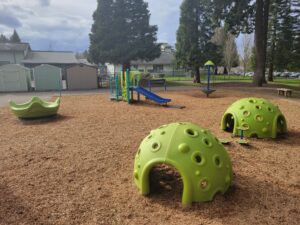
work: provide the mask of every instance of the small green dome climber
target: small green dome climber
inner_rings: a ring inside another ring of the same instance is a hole
[[[277,106],[273,105],[272,103],[265,99],[261,98],[245,98],[237,101],[232,104],[223,115],[221,123],[221,128],[226,131],[231,132],[236,136],[240,135],[240,130],[243,129],[244,135],[246,137],[271,138],[269,137],[276,138],[278,134],[287,133],[287,128],[286,119]]]
[[[211,201],[217,193],[225,193],[231,185],[232,177],[232,165],[228,154],[223,146],[209,131],[191,123],[172,123],[168,125],[164,125],[157,129],[152,131],[142,142],[135,157],[134,172],[134,177],[135,183],[143,195],[147,195],[150,191],[149,182],[149,173],[154,166],[160,164],[167,164],[174,167],[180,173],[183,183],[182,205],[189,205],[193,202],[200,202]]]

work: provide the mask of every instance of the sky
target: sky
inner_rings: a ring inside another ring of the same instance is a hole
[[[89,35],[93,21],[92,16],[97,6],[97,0],[0,0],[0,33],[10,37],[14,29],[16,29],[22,41],[30,43],[32,50],[44,50],[67,51],[81,52],[87,49],[89,45]],[[158,26],[158,35],[157,37],[159,42],[166,42],[174,45],[176,41],[176,32],[179,25],[180,4],[183,0],[146,0],[149,4],[149,9],[151,13],[151,17],[150,24]]]

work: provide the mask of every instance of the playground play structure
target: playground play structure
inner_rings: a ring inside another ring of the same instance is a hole
[[[128,102],[128,104],[135,102],[133,93],[136,92],[137,94],[137,101],[140,101],[140,95],[142,95],[146,97],[146,99],[152,100],[156,103],[166,105],[169,101],[170,103],[171,99],[163,98],[160,96],[140,86],[141,73],[137,71],[132,71],[126,70],[126,72],[122,72],[120,73],[121,77],[117,74],[113,77],[110,78],[110,99],[118,101],[121,100]]]
[[[59,108],[61,99],[60,97],[55,100],[57,101],[52,102],[48,102],[41,99],[37,97],[33,97],[30,101],[22,104],[16,104],[15,102],[11,101],[9,103],[10,107],[12,111],[18,118],[25,119],[31,119],[48,117],[56,115]]]
[[[142,195],[146,195],[150,193],[149,175],[152,168],[159,164],[166,164],[172,166],[179,172],[183,182],[182,205],[187,206],[195,202],[200,202],[211,201],[217,193],[225,193],[231,185],[232,179],[232,167],[230,159],[223,145],[231,142],[225,139],[220,140],[213,136],[208,130],[191,123],[172,123],[151,131],[149,135],[145,137],[139,147],[135,157],[134,170],[133,174],[135,183]],[[243,137],[272,138],[276,138],[278,134],[287,133],[287,126],[285,118],[278,107],[265,99],[259,98],[245,98],[237,101],[230,106],[222,118],[221,123],[221,128],[226,131],[232,132],[235,136],[241,136],[237,143],[243,145],[249,145],[248,141]]]
[[[135,183],[139,189],[142,195],[146,195],[150,193],[149,178],[149,174],[152,168],[158,164],[167,164],[173,166],[180,173],[183,183],[182,205],[187,206],[194,202],[200,202],[211,201],[217,193],[225,193],[231,185],[232,179],[232,165],[228,154],[220,141],[215,137],[209,131],[191,123],[170,123],[172,124],[164,125],[155,130],[152,130],[148,136],[144,138],[135,157],[134,170],[133,174]]]
[[[274,105],[266,99],[258,98],[245,98],[239,100],[235,102],[227,109],[222,118],[221,123],[221,128],[226,131],[231,132],[236,136],[247,137],[270,138],[276,138],[280,134],[287,133],[287,127],[286,120],[279,107]]]
[[[211,88],[211,83],[210,85],[211,79],[211,69],[214,68],[214,63],[210,60],[208,60],[204,65],[207,70],[207,86],[201,89],[203,93],[205,93],[207,97],[210,97],[208,96],[217,90]],[[214,83],[213,81],[213,86],[214,84]],[[214,81],[214,79],[212,80]]]

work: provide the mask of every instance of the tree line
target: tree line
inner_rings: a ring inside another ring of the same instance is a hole
[[[253,80],[253,85],[260,86],[266,82],[265,73],[269,71],[268,80],[272,80],[274,70],[299,69],[300,55],[300,5],[299,0],[183,0],[180,9],[180,24],[177,32],[176,51],[176,65],[194,71],[195,82],[200,82],[200,68],[209,59],[214,61],[218,65],[223,65],[228,69],[239,62],[235,39],[239,34],[244,34],[242,64],[246,67],[250,59],[251,49],[249,49],[249,34],[254,33],[253,61],[255,74]],[[130,68],[130,61],[139,59],[148,61],[157,58],[160,54],[160,47],[157,41],[157,26],[149,25],[150,15],[147,3],[142,0],[98,0],[98,5],[93,15],[94,22],[90,35],[89,60],[96,63],[105,63],[122,64],[124,69]]]
[[[4,35],[5,34],[0,34],[0,43],[21,43],[21,40],[16,30],[14,30],[12,35],[9,38]]]

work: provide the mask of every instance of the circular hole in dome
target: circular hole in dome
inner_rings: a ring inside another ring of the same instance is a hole
[[[189,128],[190,129],[186,129],[185,132],[186,134],[192,137],[197,137],[198,136],[198,132],[194,130]]]
[[[200,186],[202,189],[206,189],[208,185],[208,181],[205,179],[200,182]]]
[[[140,147],[138,150],[138,155],[140,155],[141,151]]]
[[[152,148],[155,150],[157,150],[159,148],[159,144],[156,142],[152,144]]]
[[[151,139],[152,137],[152,135],[150,135],[149,134],[148,139]]]
[[[200,155],[195,155],[194,158],[197,163],[201,163],[202,159]]]
[[[163,131],[162,130],[161,135],[163,135],[167,132]]]
[[[249,129],[249,125],[245,123],[243,123],[242,126],[244,129]]]
[[[188,129],[187,132],[189,135],[194,136],[195,133],[194,132],[192,129]]]
[[[261,110],[261,106],[257,105],[256,104],[256,109]]]
[[[256,115],[256,117],[255,117],[258,122],[262,122],[263,121],[263,117],[260,115]]]
[[[243,115],[247,117],[250,116],[250,112],[249,111],[245,111],[244,110]]]
[[[273,112],[273,109],[270,107],[268,107],[268,111],[271,112]]]
[[[203,138],[203,143],[209,147],[213,146],[212,145],[212,144],[208,138]]]
[[[252,99],[249,100],[250,103],[254,103],[255,101]]]

